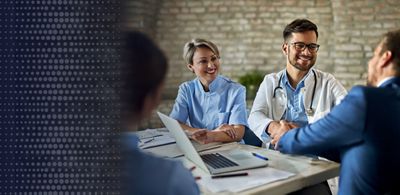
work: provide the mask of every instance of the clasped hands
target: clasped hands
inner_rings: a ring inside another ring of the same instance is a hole
[[[268,129],[267,129],[270,136],[272,138],[271,143],[271,144],[275,145],[275,149],[277,149],[277,144],[282,136],[288,131],[291,129],[299,127],[295,123],[286,121],[285,120],[281,120],[279,121],[273,121],[269,124]]]
[[[200,129],[193,132],[189,134],[190,138],[191,138],[198,142],[202,144],[205,144],[218,141],[216,139],[218,135],[216,135],[222,132],[229,136],[230,138],[234,139],[238,138],[238,135],[233,125],[225,124],[223,124],[214,130],[210,131],[206,129]]]

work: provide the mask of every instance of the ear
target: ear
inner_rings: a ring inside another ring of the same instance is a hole
[[[193,65],[191,64],[187,64],[187,68],[193,73],[194,73]]]
[[[282,51],[286,56],[288,54],[287,50],[288,48],[288,44],[287,43],[283,43],[282,46]]]
[[[393,55],[391,51],[385,51],[381,56],[379,60],[379,67],[383,68],[386,67],[391,64],[392,63],[390,63],[393,57]]]

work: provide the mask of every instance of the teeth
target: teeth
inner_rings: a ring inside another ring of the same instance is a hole
[[[208,68],[207,73],[213,73],[217,70],[215,69],[209,69]]]
[[[304,59],[311,59],[313,57],[309,56],[305,56],[301,55],[302,56],[298,56],[299,58]]]

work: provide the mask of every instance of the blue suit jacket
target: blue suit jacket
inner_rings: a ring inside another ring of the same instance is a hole
[[[278,148],[282,153],[299,154],[314,154],[318,155],[333,154],[329,152],[334,152],[340,156],[341,164],[339,188],[339,194],[382,194],[387,193],[398,194],[400,187],[400,183],[397,182],[400,175],[400,78],[396,77],[385,82],[379,88],[365,87],[358,86],[353,88],[341,103],[332,110],[327,116],[312,124],[304,127],[291,130],[282,136],[278,144]]]

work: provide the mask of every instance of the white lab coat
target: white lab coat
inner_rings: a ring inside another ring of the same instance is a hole
[[[280,76],[287,70],[285,69],[277,73],[272,73],[265,76],[264,79],[259,88],[252,107],[248,120],[249,126],[260,139],[265,143],[269,143],[270,139],[265,132],[266,129],[270,122],[274,120],[277,121],[281,120],[287,108],[287,95],[285,86],[281,85],[282,89],[277,89],[276,91],[275,98],[273,98],[273,92],[278,83]],[[314,69],[317,79],[316,78],[317,83],[312,107],[314,112],[314,115],[307,115],[308,122],[312,123],[326,115],[336,104],[337,106],[347,93],[346,89],[330,74]],[[301,89],[301,93],[305,93],[303,101],[304,107],[307,111],[310,105],[314,86],[314,76],[312,72],[309,72],[304,82],[305,86]]]

